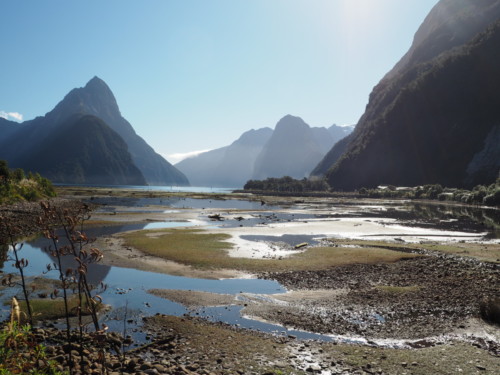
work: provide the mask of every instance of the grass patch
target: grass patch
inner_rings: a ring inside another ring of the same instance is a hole
[[[445,244],[433,243],[412,244],[408,243],[392,243],[381,241],[344,240],[335,240],[335,244],[341,246],[344,244],[371,247],[376,247],[404,251],[426,250],[431,251],[436,251],[444,253],[474,258],[483,261],[496,263],[500,263],[500,244],[492,243],[470,243],[464,242],[460,243],[443,243]]]
[[[395,262],[405,258],[420,256],[415,254],[410,254],[384,249],[368,247],[351,248],[335,247],[319,247],[309,248],[305,252],[281,259],[254,259],[229,257],[226,251],[231,248],[232,244],[226,241],[230,236],[226,234],[219,234],[207,233],[198,229],[173,229],[149,231],[145,230],[124,234],[125,245],[134,247],[147,254],[159,257],[201,269],[233,269],[251,272],[306,270],[321,270],[337,266],[361,263],[368,264]]]
[[[56,320],[65,317],[64,299],[60,298],[55,299],[45,298],[43,299],[30,299],[31,308],[33,313],[33,318],[35,321]],[[70,317],[76,317],[77,315],[78,298],[76,295],[69,297],[68,302],[70,313]],[[25,301],[19,301],[19,305],[22,313],[21,317],[27,317],[27,309]],[[82,316],[91,315],[84,307]],[[102,308],[104,304],[98,304],[98,310]],[[11,304],[8,300],[6,304]]]
[[[219,268],[226,268],[215,266],[223,262],[227,257],[227,251],[231,248],[232,244],[224,241],[231,237],[226,234],[209,234],[197,229],[177,229],[168,229],[151,231],[145,230],[124,234],[125,245],[134,247],[148,254],[191,266],[202,269]]]
[[[492,244],[470,243],[455,243],[453,244],[430,244],[422,245],[427,249],[441,252],[449,254],[453,254],[467,257],[471,257],[483,261],[496,263],[500,263],[500,244]]]
[[[353,345],[335,345],[327,344],[323,345],[324,352],[335,358],[342,358],[349,366],[364,367],[369,363],[374,373],[378,371],[385,374],[408,374],[417,375],[440,374],[498,374],[500,370],[500,363],[497,357],[490,355],[488,351],[479,349],[467,343],[458,342],[421,349],[395,349],[364,347]],[[479,365],[486,370],[478,370]]]
[[[24,326],[20,327],[16,324],[11,326],[7,326],[0,330],[0,374],[4,375],[19,374],[48,375],[60,375],[67,374],[57,370],[57,363],[54,361],[48,361],[47,358],[45,346],[39,343],[37,338],[31,331],[29,326]]]
[[[36,292],[44,291],[45,292],[50,292],[57,288],[58,289],[62,288],[62,282],[59,280],[49,278],[41,277],[34,277],[28,284],[28,288],[33,291]]]
[[[421,287],[414,285],[416,286],[384,286],[380,285],[375,287],[377,289],[384,292],[391,294],[404,294],[419,291]]]
[[[121,226],[126,225],[138,223],[144,223],[140,220],[134,221],[106,220],[90,219],[90,220],[84,222],[84,229],[88,228],[103,227]],[[117,217],[120,215],[112,215]]]

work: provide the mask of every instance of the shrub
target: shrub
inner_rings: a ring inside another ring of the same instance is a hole
[[[45,347],[37,342],[35,336],[31,331],[31,327],[28,325],[20,327],[15,323],[6,327],[0,331],[0,374],[10,375],[11,374],[20,374],[57,375],[62,373],[57,370],[56,363],[48,360],[45,351]]]
[[[500,188],[493,193],[488,195],[483,198],[483,204],[489,206],[499,206],[500,204]]]
[[[6,161],[0,160],[0,203],[7,203],[24,200],[31,201],[49,197],[54,197],[56,194],[52,184],[48,179],[44,178],[37,173],[35,174],[29,172],[27,178],[23,169],[10,170]]]

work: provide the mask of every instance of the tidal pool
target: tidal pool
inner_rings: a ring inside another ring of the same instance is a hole
[[[113,212],[116,205],[131,207],[154,206],[170,207],[157,212],[175,216],[182,209],[198,210],[198,221],[177,221],[173,220],[136,224],[128,224],[88,229],[88,235],[92,237],[105,236],[132,230],[183,227],[198,225],[211,226],[220,230],[241,229],[241,239],[252,242],[258,241],[283,242],[293,246],[304,241],[314,245],[319,237],[334,233],[341,237],[357,236],[349,232],[335,232],[340,228],[337,223],[351,223],[346,230],[351,230],[353,226],[387,227],[383,233],[369,233],[367,238],[378,236],[382,239],[401,235],[402,232],[432,232],[437,238],[454,236],[459,239],[464,235],[475,240],[500,238],[500,215],[498,210],[464,207],[455,207],[436,205],[426,205],[401,202],[379,205],[320,204],[313,207],[305,205],[287,207],[269,206],[262,207],[258,201],[176,198],[161,199],[157,198],[96,198],[91,202],[103,204],[102,212]],[[265,295],[285,292],[285,288],[275,281],[254,279],[209,280],[175,276],[98,264],[90,267],[88,278],[92,284],[106,283],[107,289],[101,295],[105,303],[113,309],[101,317],[112,329],[123,332],[123,319],[127,316],[127,332],[132,334],[137,342],[144,341],[144,334],[140,332],[143,317],[158,313],[176,315],[190,314],[247,328],[305,338],[332,340],[333,336],[290,330],[284,327],[255,320],[241,315],[241,306],[214,307],[190,310],[179,304],[147,293],[151,288],[201,291],[238,296],[241,292]],[[41,238],[25,243],[20,256],[29,260],[29,265],[25,270],[28,277],[43,276],[57,279],[57,274],[53,271],[43,275],[47,264],[55,262],[49,253],[51,243]],[[241,220],[236,218],[241,212],[228,214],[222,222],[212,222],[199,210],[206,209],[247,210],[247,219]],[[317,233],[310,233],[313,227],[323,221],[333,229],[327,233],[319,229]],[[17,273],[11,261],[5,261],[2,273]],[[8,301],[15,291],[6,289],[0,297],[0,302]],[[8,307],[1,305],[0,318],[5,320],[9,313]],[[72,264],[69,259],[65,266]]]

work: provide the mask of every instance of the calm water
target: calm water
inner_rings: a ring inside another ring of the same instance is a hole
[[[89,267],[88,279],[93,285],[106,284],[107,288],[101,295],[105,303],[111,305],[114,310],[101,319],[112,328],[122,331],[125,308],[127,304],[127,317],[135,321],[128,325],[131,332],[142,324],[142,317],[158,313],[174,315],[180,315],[188,313],[195,313],[174,302],[148,294],[147,290],[154,288],[167,289],[190,290],[237,295],[241,293],[267,294],[282,293],[286,291],[280,284],[274,281],[255,279],[237,279],[211,280],[182,277],[98,264]],[[47,264],[52,264],[56,260],[50,254],[49,250],[52,243],[44,239],[39,239],[24,244],[19,256],[30,260],[30,265],[24,270],[27,277],[45,276],[50,278],[57,279],[59,275],[54,271],[44,274]],[[270,331],[282,330],[280,326],[268,325],[239,317],[239,310],[235,307],[207,308],[197,315],[211,319],[239,325],[243,327],[255,329],[264,329]],[[6,289],[0,297],[0,302],[7,301],[16,293],[16,288]],[[3,273],[17,273],[12,261],[6,261],[2,269]],[[1,306],[0,319],[8,319],[9,312],[8,308]],[[101,228],[100,233],[110,234],[120,229],[110,228]],[[68,256],[63,263],[63,268],[74,267],[73,263]],[[144,339],[143,334],[138,330],[134,334],[135,338],[140,341]]]
[[[55,185],[64,186],[91,187],[102,188],[116,189],[122,188],[131,190],[146,191],[174,192],[199,193],[230,193],[235,190],[242,188],[240,187],[236,187],[232,188],[226,187],[204,187],[182,186],[147,186],[125,185],[94,185],[64,184],[57,184]]]
[[[129,330],[139,342],[144,340],[144,335],[139,332],[143,317],[158,313],[175,315],[194,314],[211,320],[237,324],[242,327],[277,333],[290,334],[303,338],[331,339],[332,337],[285,329],[281,326],[264,323],[241,317],[241,306],[230,306],[206,308],[196,311],[190,311],[181,305],[174,302],[150,295],[146,291],[153,288],[188,290],[230,294],[237,296],[241,293],[249,293],[265,295],[285,292],[284,288],[275,281],[252,279],[209,280],[188,278],[96,264],[90,267],[89,280],[94,286],[102,282],[107,285],[107,290],[101,294],[105,303],[112,306],[112,310],[101,318],[112,328],[122,332],[125,313],[134,322],[127,325]],[[327,205],[330,214],[298,213],[275,212],[276,207],[267,206],[262,207],[260,203],[240,200],[176,198],[165,199],[151,198],[110,198],[94,199],[93,202],[103,204],[103,210],[115,211],[115,205],[136,207],[158,205],[161,213],[167,207],[171,208],[171,213],[180,208],[242,209],[258,211],[251,218],[241,222],[231,217],[221,222],[211,223],[220,227],[249,226],[275,222],[304,221],[313,218],[351,218],[355,217],[372,218],[388,218],[397,219],[400,225],[451,231],[466,231],[474,233],[487,233],[486,238],[493,239],[500,239],[500,210],[465,207],[450,207],[442,205],[425,205],[410,203],[399,203],[387,205],[369,206],[351,205],[347,204]],[[50,243],[41,238],[25,243],[20,256],[29,259],[30,265],[25,270],[29,277],[44,276],[56,279],[58,275],[54,272],[43,275],[47,264],[55,262],[50,255]],[[143,224],[133,224],[89,229],[87,234],[92,238],[131,230],[191,226],[191,222],[175,221]],[[267,236],[247,235],[244,240],[283,242],[293,245],[303,242],[314,243],[314,237],[305,234],[301,235]],[[0,291],[0,319],[8,318],[9,310],[1,304],[17,292],[14,288]],[[1,270],[5,273],[16,273],[11,261],[6,261]],[[74,267],[69,257],[65,261],[64,267]]]
[[[236,199],[205,199],[189,198],[179,197],[157,198],[143,198],[121,197],[96,197],[91,199],[92,203],[102,205],[102,210],[116,211],[115,206],[135,207],[156,206],[169,207],[175,209],[206,209],[204,208],[219,209],[264,210],[275,209],[278,207],[266,205],[264,207],[260,202]],[[157,212],[163,212],[161,209]]]

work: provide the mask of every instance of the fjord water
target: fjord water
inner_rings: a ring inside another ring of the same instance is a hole
[[[120,189],[144,191],[169,192],[201,193],[229,193],[233,191],[242,188],[240,187],[218,187],[196,186],[179,186],[173,185],[169,186],[141,185],[90,185],[68,184],[54,184],[60,186],[98,188]]]

